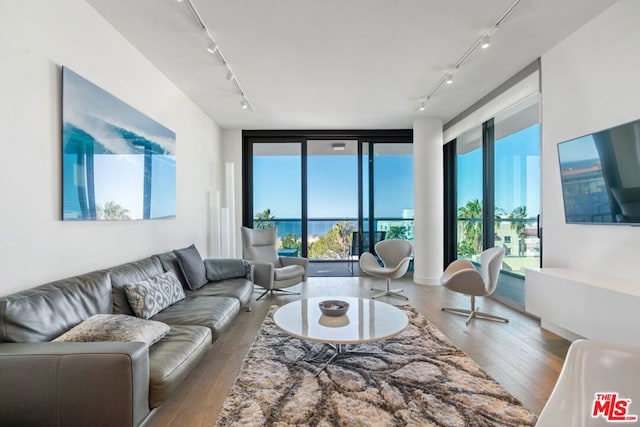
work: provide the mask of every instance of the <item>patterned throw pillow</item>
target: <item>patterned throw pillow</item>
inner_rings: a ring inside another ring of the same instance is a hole
[[[185,298],[185,293],[177,277],[173,271],[169,271],[165,273],[139,282],[124,285],[124,291],[131,306],[137,317],[148,319],[170,305]]]
[[[170,327],[164,323],[150,320],[145,320],[132,316],[120,314],[98,314],[90,317],[52,341],[55,342],[143,342],[150,346],[159,340],[169,332]]]

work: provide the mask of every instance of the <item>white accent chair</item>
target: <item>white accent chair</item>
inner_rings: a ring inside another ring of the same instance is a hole
[[[475,297],[491,295],[495,291],[505,252],[503,248],[497,247],[487,249],[480,254],[480,271],[476,270],[475,266],[468,260],[461,259],[453,261],[445,270],[440,279],[440,283],[445,287],[450,290],[470,296],[471,300],[470,310],[455,308],[442,308],[442,311],[467,316],[466,325],[468,325],[473,318],[479,318],[497,321],[508,322],[508,319],[479,311],[479,307],[475,306]]]
[[[372,288],[372,290],[382,291],[372,296],[373,299],[385,296],[397,297],[401,299],[408,300],[406,296],[400,294],[404,289],[391,289],[391,279],[396,279],[402,277],[407,271],[412,258],[411,256],[413,248],[411,242],[400,239],[391,239],[378,242],[375,246],[375,251],[384,264],[381,267],[375,256],[369,252],[363,253],[360,258],[359,263],[361,270],[375,277],[382,277],[386,279],[386,290]]]
[[[243,258],[251,263],[253,267],[253,282],[266,290],[255,300],[261,300],[268,292],[272,295],[276,292],[298,295],[300,294],[282,289],[307,281],[308,259],[299,257],[279,257],[276,247],[277,233],[277,228],[257,229],[252,229],[242,226],[241,231],[243,246]]]
[[[577,426],[600,426],[618,424],[636,425],[640,420],[640,347],[631,347],[592,340],[578,340],[572,343],[555,386],[538,419],[536,427]],[[594,404],[596,393],[612,394],[617,392],[617,400],[631,399],[631,403],[627,405],[627,416],[636,416],[636,422],[607,422],[602,411],[593,418]]]

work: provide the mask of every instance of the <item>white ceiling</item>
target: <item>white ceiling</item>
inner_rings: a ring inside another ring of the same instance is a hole
[[[420,100],[477,39],[492,26],[514,0],[192,0],[255,109],[251,112],[240,108],[240,96],[235,86],[226,80],[223,63],[206,52],[207,41],[185,3],[173,0],[86,0],[111,24],[223,129],[365,129],[410,128],[419,117],[435,116],[447,121],[484,96],[614,2],[610,0],[523,0],[493,36],[491,48],[474,52],[456,74],[454,84],[444,86],[427,102],[425,112],[414,111]]]

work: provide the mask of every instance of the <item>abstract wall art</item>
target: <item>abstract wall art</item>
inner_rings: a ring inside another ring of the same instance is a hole
[[[64,66],[62,72],[62,216],[63,220],[127,220],[171,218],[176,217],[176,134],[150,118]]]

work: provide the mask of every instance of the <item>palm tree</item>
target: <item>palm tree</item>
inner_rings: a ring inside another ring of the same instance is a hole
[[[129,211],[121,206],[117,203],[113,201],[105,202],[104,207],[100,205],[101,204],[96,205],[96,213],[97,219],[107,220],[122,219],[130,219],[129,215]]]
[[[275,217],[271,213],[270,209],[268,208],[263,211],[256,214],[255,219],[255,227],[259,229],[264,229],[277,226],[277,222],[274,221]]]
[[[482,250],[482,204],[479,199],[469,200],[465,205],[458,208],[458,221],[465,221],[462,226],[463,238],[459,245],[459,251],[464,248],[464,253],[460,253],[463,255],[468,255],[479,254]]]
[[[515,230],[519,240],[519,256],[523,256],[524,252],[524,244],[523,240],[525,236],[526,220],[528,216],[526,209],[526,206],[519,206],[514,209],[508,216],[508,218],[514,220],[511,222],[510,229]]]
[[[389,229],[386,234],[386,238],[389,239],[402,239],[406,240],[407,238],[407,229],[405,226],[399,225],[401,226],[390,226]]]

